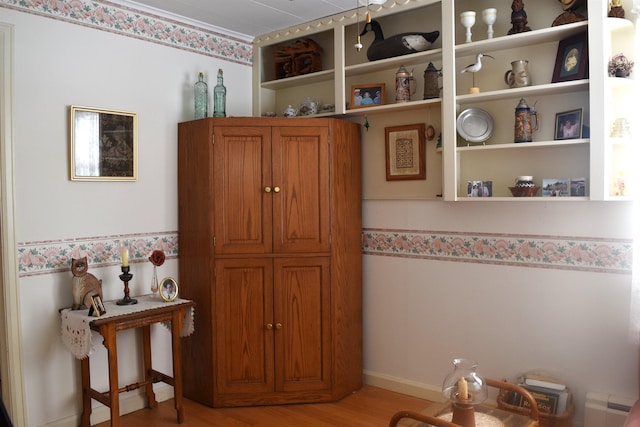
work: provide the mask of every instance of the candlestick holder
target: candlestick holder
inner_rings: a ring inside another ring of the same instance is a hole
[[[130,266],[122,266],[121,268],[122,274],[119,275],[120,280],[124,281],[124,295],[123,299],[116,301],[117,305],[132,305],[138,303],[137,299],[134,299],[129,296],[129,288],[128,284],[134,275],[130,273]]]
[[[465,359],[453,359],[454,369],[445,379],[443,383],[443,395],[451,401],[452,409],[452,422],[463,427],[476,427],[474,405],[482,402],[487,398],[488,392],[486,382],[476,373],[477,363],[471,360]]]

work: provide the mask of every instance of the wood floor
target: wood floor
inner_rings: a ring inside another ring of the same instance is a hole
[[[185,422],[180,426],[189,427],[215,426],[226,427],[260,426],[258,427],[385,427],[394,413],[400,410],[422,411],[430,405],[429,401],[366,385],[361,390],[335,403],[215,409],[185,399]],[[121,417],[121,427],[177,427],[175,410],[172,399],[161,403],[155,409],[144,409]],[[109,421],[97,425],[101,427],[109,427]]]

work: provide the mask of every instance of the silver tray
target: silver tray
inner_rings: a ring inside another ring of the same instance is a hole
[[[474,143],[487,141],[492,136],[493,132],[494,123],[490,114],[484,110],[477,108],[470,108],[461,112],[457,119],[456,124],[457,130],[459,134],[465,141]]]

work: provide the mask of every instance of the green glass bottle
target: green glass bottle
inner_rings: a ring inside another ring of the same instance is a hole
[[[226,117],[226,89],[223,83],[223,72],[221,68],[219,68],[217,76],[217,84],[214,88],[214,108],[213,117]]]
[[[206,82],[204,82],[204,76],[201,71],[198,76],[198,82],[195,83],[194,90],[195,117],[195,119],[199,119],[207,117],[208,113],[208,88]]]

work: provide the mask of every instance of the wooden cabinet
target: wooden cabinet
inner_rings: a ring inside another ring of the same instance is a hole
[[[179,124],[179,196],[180,277],[181,295],[194,300],[198,306],[195,333],[184,342],[184,396],[212,406],[236,406],[337,400],[362,386],[361,179],[359,126],[349,122],[328,118],[300,119],[210,118]]]

